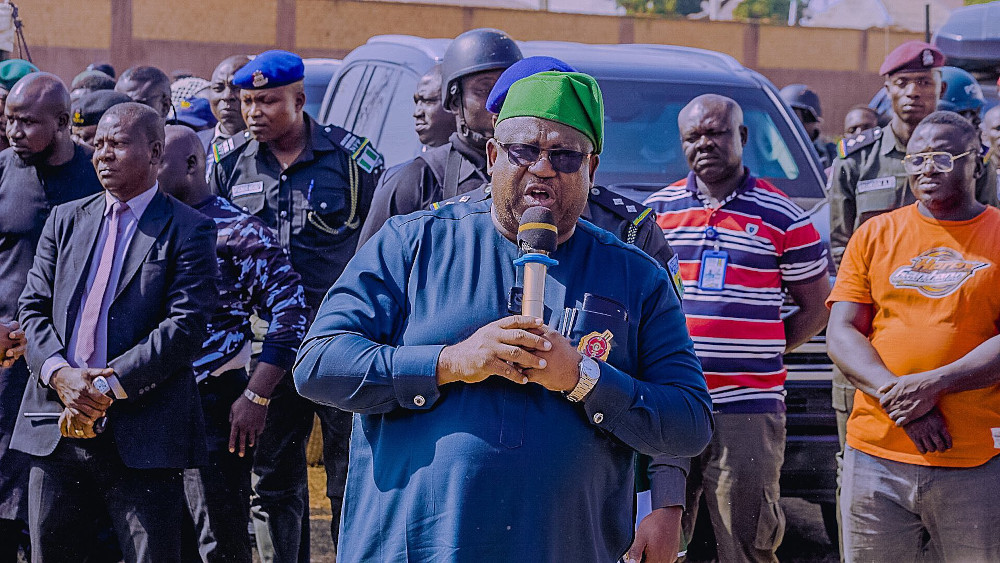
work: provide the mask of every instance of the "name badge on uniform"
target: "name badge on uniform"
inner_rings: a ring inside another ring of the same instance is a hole
[[[896,177],[894,176],[887,176],[868,180],[860,181],[857,184],[856,192],[861,193],[869,191],[895,188],[897,184]]]
[[[725,280],[728,261],[728,252],[716,250],[705,250],[702,255],[701,265],[698,285],[699,289],[705,290],[720,291],[724,289]]]
[[[263,181],[258,181],[256,182],[238,184],[233,187],[231,191],[231,197],[239,197],[245,195],[263,192]]]

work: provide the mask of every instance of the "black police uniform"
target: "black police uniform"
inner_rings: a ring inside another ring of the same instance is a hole
[[[449,143],[429,149],[409,162],[391,168],[384,174],[376,190],[369,214],[361,233],[358,248],[375,234],[390,217],[427,209],[433,204],[473,190],[488,182],[485,155],[467,144],[459,133],[452,133]]]
[[[313,314],[356,250],[361,225],[368,213],[376,184],[383,167],[382,157],[371,147],[368,140],[335,126],[323,126],[306,115],[307,147],[285,171],[266,145],[252,139],[248,131],[215,145],[219,160],[211,172],[211,184],[215,192],[231,200],[238,208],[261,219],[275,231],[295,270],[301,275],[307,302]],[[296,394],[290,371],[273,392],[264,431],[258,440],[254,460],[255,485],[254,518],[270,533],[276,561],[295,561],[298,553],[308,553],[309,539],[305,447],[313,422],[314,411],[322,422],[324,456],[327,472],[327,490],[333,513],[331,530],[336,543],[346,473],[352,414],[330,407],[317,405]]]

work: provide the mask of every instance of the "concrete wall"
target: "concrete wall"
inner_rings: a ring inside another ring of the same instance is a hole
[[[92,61],[109,61],[120,71],[134,64],[153,64],[166,70],[185,69],[207,77],[218,61],[233,54],[258,52],[273,47],[295,50],[304,56],[340,58],[373,35],[392,33],[448,38],[475,27],[498,27],[520,40],[562,40],[589,43],[664,43],[723,51],[767,76],[779,87],[795,82],[807,83],[821,95],[828,133],[838,133],[848,107],[868,100],[881,83],[876,71],[885,55],[903,41],[922,38],[919,34],[813,28],[792,28],[728,22],[708,22],[637,17],[621,17],[351,0],[252,0],[244,3],[225,0],[18,0],[28,45],[36,64],[69,80]]]

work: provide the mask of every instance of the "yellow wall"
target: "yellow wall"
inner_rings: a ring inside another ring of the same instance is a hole
[[[762,26],[760,30],[760,40],[758,48],[758,66],[765,68],[807,68],[817,70],[851,71],[857,69],[861,45],[862,32],[851,30],[829,29],[810,29],[803,33],[803,28],[797,28]]]
[[[227,43],[272,44],[276,43],[277,0],[255,0],[251,3],[235,2],[228,0],[175,0],[171,1],[155,0],[132,0],[133,10],[133,36],[138,39],[168,40],[194,42]]]
[[[382,34],[402,34],[426,37],[453,37],[464,31],[462,9],[450,6],[411,5],[401,4],[320,0],[296,0],[296,41],[298,47],[343,50],[347,51],[366,42],[370,36]]]
[[[597,44],[619,42],[619,18],[606,16],[491,9],[475,9],[473,13],[471,28],[490,27],[503,29],[517,39],[524,40],[550,40]]]
[[[728,54],[744,63],[744,44],[745,24],[724,22],[699,22],[680,20],[667,20],[656,18],[636,18],[634,25],[634,43],[672,44],[713,50]]]
[[[111,40],[111,0],[16,0],[20,16],[24,24],[24,33],[30,49],[34,46],[89,48],[107,48]]]
[[[867,70],[871,72],[877,72],[883,61],[890,52],[905,41],[914,40],[924,40],[923,34],[912,33],[892,32],[881,30],[868,30],[868,37],[867,68],[858,70]]]

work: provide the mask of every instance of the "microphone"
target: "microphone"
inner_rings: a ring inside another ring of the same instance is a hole
[[[555,251],[557,245],[558,231],[551,212],[547,207],[536,206],[527,209],[522,215],[518,229],[517,242],[522,254],[513,264],[524,267],[522,306],[522,314],[535,317],[544,320],[544,285],[548,267],[558,265],[557,261],[549,257],[550,253]]]

